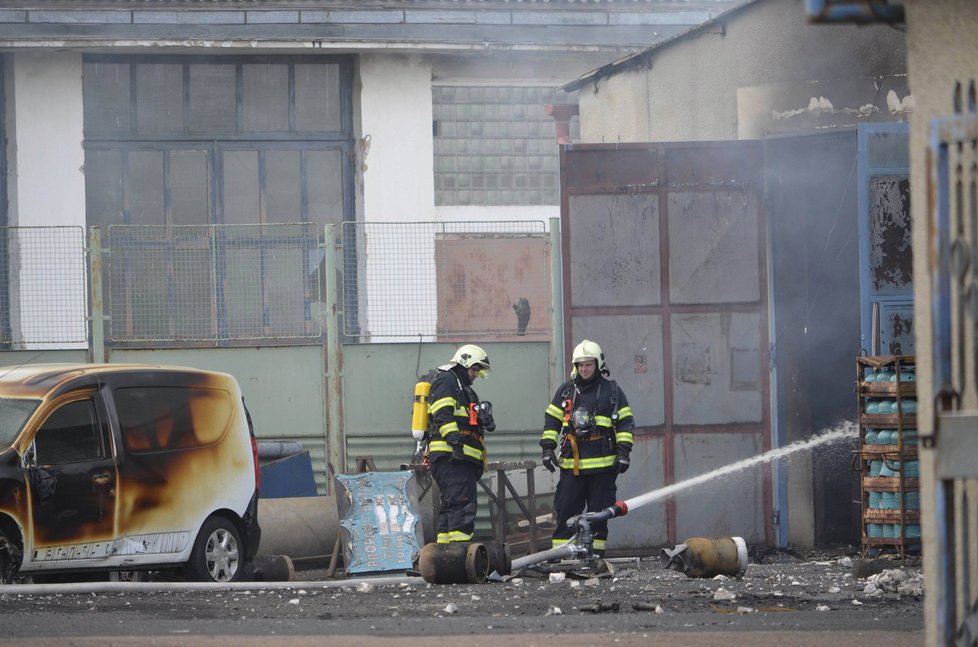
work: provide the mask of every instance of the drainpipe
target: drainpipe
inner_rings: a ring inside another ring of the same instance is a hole
[[[570,119],[575,116],[579,116],[579,106],[567,104],[544,104],[544,113],[551,117],[555,120],[556,128],[556,140],[557,144],[569,144],[573,143],[570,136]]]

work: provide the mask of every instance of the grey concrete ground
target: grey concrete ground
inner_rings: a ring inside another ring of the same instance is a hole
[[[417,577],[380,585],[365,577],[326,584],[317,570],[299,572],[297,582],[239,584],[235,589],[182,587],[167,583],[134,586],[130,592],[63,592],[35,587],[27,594],[15,587],[0,588],[0,596],[5,640],[20,645],[61,644],[193,644],[198,645],[321,644],[326,636],[330,645],[404,645],[422,640],[433,645],[464,642],[467,647],[519,643],[526,645],[739,645],[766,646],[844,645],[901,647],[923,645],[922,593],[919,567],[899,562],[880,562],[870,570],[839,556],[816,556],[800,559],[778,553],[761,564],[751,563],[742,579],[692,579],[647,560],[618,563],[613,576],[584,579],[524,575],[505,583],[466,585],[429,585]],[[893,567],[868,579],[861,577],[883,567]]]

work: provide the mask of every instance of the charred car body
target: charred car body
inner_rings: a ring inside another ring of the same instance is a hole
[[[254,432],[237,383],[230,375],[187,368],[143,365],[42,364],[0,368],[0,579],[9,583],[18,572],[25,575],[93,570],[122,572],[181,567],[191,580],[230,581],[241,577],[244,563],[257,552],[261,533],[257,518],[258,462]]]

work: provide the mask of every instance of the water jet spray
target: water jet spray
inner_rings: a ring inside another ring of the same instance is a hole
[[[592,523],[623,516],[647,504],[670,497],[681,491],[727,475],[759,465],[772,462],[798,452],[858,435],[858,426],[849,420],[827,431],[807,439],[765,452],[714,470],[616,503],[604,510],[584,513],[568,520],[567,527],[575,528],[575,535],[565,544],[559,547],[525,556],[512,562],[513,571],[539,564],[561,557],[574,558],[585,562],[599,559],[593,550],[593,534],[591,530]],[[490,579],[503,580],[507,574],[492,572]]]
[[[493,569],[487,579],[494,581],[505,581],[511,574],[524,568],[549,562],[570,559],[576,560],[585,568],[601,559],[594,551],[592,524],[623,516],[652,502],[668,498],[681,491],[727,475],[759,465],[772,462],[798,452],[858,435],[858,427],[855,423],[847,421],[830,430],[807,439],[765,452],[697,476],[615,503],[607,508],[575,516],[567,521],[567,527],[575,529],[574,535],[563,545],[513,560],[507,569]],[[464,564],[470,550],[457,550],[458,555],[447,555],[451,549],[434,547],[421,553],[422,573],[428,572],[426,581],[436,583],[447,581],[467,581],[474,583],[472,573],[454,580],[454,575],[442,571],[456,569],[448,563]],[[713,540],[700,540],[709,543],[708,550],[697,550],[697,558],[713,550],[719,556],[708,561],[706,568],[715,568],[709,564],[720,564],[716,568],[736,567],[735,572],[746,565],[746,545],[741,538],[732,538],[730,542],[733,547],[732,558],[726,555],[726,545],[720,546]],[[685,543],[668,552],[668,556],[675,564],[679,555]],[[687,540],[693,548],[699,545],[693,540]],[[476,575],[475,579],[482,581],[482,575]],[[686,568],[687,575],[695,569]]]

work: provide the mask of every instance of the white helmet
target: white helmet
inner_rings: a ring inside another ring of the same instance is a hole
[[[586,339],[577,345],[573,352],[572,366],[572,377],[577,375],[576,363],[586,360],[592,359],[596,361],[598,372],[606,376],[611,375],[605,364],[605,356],[600,346],[595,342]]]
[[[452,358],[451,363],[459,365],[467,369],[476,366],[480,367],[478,375],[484,379],[486,378],[490,369],[490,363],[487,353],[480,347],[476,345],[468,344],[460,347]]]

